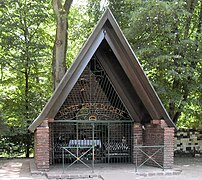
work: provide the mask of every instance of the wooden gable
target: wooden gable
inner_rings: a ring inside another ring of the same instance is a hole
[[[29,130],[33,132],[41,124],[44,119],[57,117],[58,113],[68,97],[73,90],[91,60],[96,57],[108,76],[111,83],[132,120],[135,122],[147,123],[151,120],[164,119],[169,127],[176,127],[169,116],[141,66],[138,60],[120,29],[110,10],[108,8],[103,16],[77,56],[72,65],[66,73],[58,86],[42,111],[39,115],[29,127]]]

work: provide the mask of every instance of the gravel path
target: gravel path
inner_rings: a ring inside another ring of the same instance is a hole
[[[180,175],[172,176],[160,176],[150,177],[146,177],[145,180],[149,179],[150,180],[185,180],[202,180],[202,157],[195,158],[189,157],[185,157],[179,158],[175,158],[175,168],[181,169],[182,171]]]
[[[183,170],[182,171],[180,175],[174,175],[154,176],[150,176],[144,177],[135,175],[135,173],[132,174],[130,173],[120,171],[122,170],[103,172],[103,178],[87,178],[90,180],[104,180],[129,180],[138,179],[163,180],[161,179],[170,180],[201,180],[202,178],[202,157],[194,158],[188,157],[185,157],[181,158],[175,158],[175,168]],[[31,177],[30,170],[29,165],[30,163],[30,159],[11,159],[7,160],[3,159],[0,159],[0,180],[31,180],[35,179],[40,180],[48,179],[44,176]],[[87,179],[83,179],[81,180],[85,180]]]

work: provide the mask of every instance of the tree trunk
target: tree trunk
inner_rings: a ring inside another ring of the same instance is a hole
[[[63,77],[66,71],[66,59],[67,45],[68,33],[67,35],[68,29],[68,18],[69,10],[71,6],[73,0],[66,0],[63,6],[62,4],[62,0],[52,0],[53,7],[56,17],[57,24],[56,27],[56,33],[53,52],[52,70],[53,90],[55,90],[58,85]]]

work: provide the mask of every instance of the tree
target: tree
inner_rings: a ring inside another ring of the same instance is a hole
[[[201,108],[202,103],[200,98],[202,90],[201,83],[202,61],[202,35],[201,31],[202,7],[202,2],[197,0],[165,1],[156,1],[141,1],[133,2],[132,6],[135,6],[135,11],[130,13],[130,17],[128,23],[128,28],[124,29],[127,37],[154,86],[161,98],[174,122],[179,124],[182,127],[193,126],[193,122],[199,122],[201,115]]]
[[[134,4],[138,4],[139,1],[136,0],[136,3],[135,3],[131,0],[118,0],[120,1],[114,0],[109,0],[109,4],[108,5],[110,9],[115,17],[122,30],[126,29],[126,27],[127,29],[129,24],[129,20],[131,17],[131,12],[135,11],[135,7],[136,5]]]
[[[0,16],[1,23],[0,27],[1,31],[0,36],[0,122],[5,128],[5,132],[0,134],[0,145],[4,149],[3,156],[6,154],[12,157],[18,155],[24,155],[29,156],[33,141],[32,136],[27,130],[27,128],[40,112],[42,108],[51,94],[51,63],[52,42],[55,40],[51,37],[54,33],[54,24],[53,13],[51,5],[47,0],[38,1],[25,0],[9,0],[1,3]],[[78,7],[74,6],[71,10],[72,15],[69,14],[68,19],[72,26],[68,28],[69,34],[70,49],[68,55],[69,59],[73,60],[81,46],[91,31],[92,26],[88,23],[90,19],[85,8]],[[71,61],[67,61],[67,65],[69,65]]]
[[[0,70],[1,68],[0,77],[0,100],[1,104],[0,109],[2,121],[10,128],[4,139],[6,142],[14,144],[8,151],[12,152],[12,148],[18,147],[21,153],[25,153],[27,158],[29,155],[32,142],[32,135],[28,132],[27,128],[40,111],[47,98],[50,94],[49,87],[50,83],[49,79],[50,75],[49,67],[50,63],[50,56],[51,38],[48,32],[47,24],[50,24],[49,15],[50,8],[48,4],[45,0],[41,1],[42,0],[33,1],[29,0],[23,1],[10,0],[4,2],[3,7],[0,12],[1,23],[0,46]]]
[[[87,8],[86,10],[87,14],[89,17],[88,26],[92,28],[93,27],[96,25],[103,13],[105,9],[105,6],[101,4],[101,1],[99,0],[88,0]]]
[[[71,5],[73,0],[65,0],[64,6],[62,3],[62,0],[52,0],[53,7],[56,17],[56,23],[57,21],[56,30],[56,34],[55,39],[53,52],[52,71],[53,90],[56,88],[63,77],[66,71],[66,56],[68,40],[68,13],[69,15]]]

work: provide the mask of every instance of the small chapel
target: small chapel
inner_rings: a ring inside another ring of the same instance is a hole
[[[156,92],[145,73],[133,51],[112,14],[108,8],[84,45],[76,58],[47,103],[39,115],[29,127],[29,130],[34,133],[34,155],[36,167],[40,170],[49,170],[50,166],[56,164],[63,164],[74,167],[75,163],[80,163],[87,167],[99,163],[132,163],[138,165],[144,164],[154,166],[159,166],[165,168],[172,168],[173,164],[174,132],[175,126],[168,114]]]

